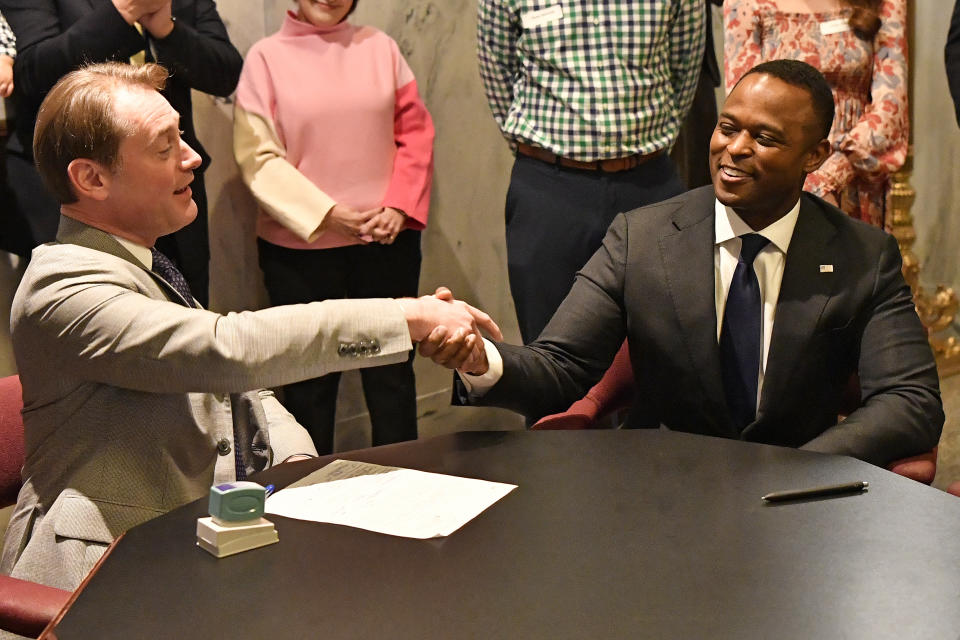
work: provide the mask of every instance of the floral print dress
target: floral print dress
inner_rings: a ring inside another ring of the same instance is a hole
[[[833,152],[820,169],[806,178],[805,189],[819,196],[831,194],[838,199],[841,208],[850,215],[880,227],[891,224],[885,217],[891,175],[903,166],[908,146],[907,72],[906,53],[906,0],[882,0],[879,9],[882,26],[871,42],[857,37],[846,23],[851,13],[849,7],[830,12],[800,13],[779,11],[775,0],[727,0],[724,4],[725,40],[725,79],[728,92],[746,71],[762,62],[777,59],[797,59],[811,64],[824,74],[833,91],[836,113],[829,137]]]

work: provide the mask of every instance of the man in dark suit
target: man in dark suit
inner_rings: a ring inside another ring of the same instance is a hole
[[[180,114],[184,140],[201,155],[202,162],[193,184],[194,201],[199,205],[196,221],[158,242],[157,247],[177,263],[198,300],[207,305],[209,249],[207,225],[207,203],[202,178],[210,160],[196,138],[192,117],[191,89],[226,97],[236,88],[243,60],[230,41],[213,0],[0,0],[0,8],[16,34],[19,52],[15,63],[16,86],[14,95],[17,112],[16,127],[7,147],[7,174],[11,200],[8,216],[19,216],[23,233],[3,239],[3,248],[26,256],[35,245],[55,239],[59,217],[59,205],[44,187],[36,171],[31,150],[37,110],[51,87],[64,75],[86,63],[129,60],[154,61],[166,66],[172,75],[163,95]]]
[[[944,419],[934,360],[901,272],[901,258],[894,238],[854,219],[801,189],[806,174],[817,169],[830,152],[826,137],[833,118],[833,99],[822,74],[802,62],[782,60],[761,64],[743,77],[726,102],[711,140],[710,157],[713,185],[619,216],[611,226],[603,245],[580,272],[571,291],[538,340],[526,347],[487,343],[486,357],[462,365],[452,356],[453,344],[436,348],[433,358],[477,375],[460,375],[456,401],[505,407],[535,417],[563,410],[600,378],[626,336],[638,388],[637,401],[628,420],[628,427],[667,427],[672,429],[852,456],[877,464],[929,450],[937,443]],[[838,422],[842,394],[856,373],[861,390],[861,407]]]

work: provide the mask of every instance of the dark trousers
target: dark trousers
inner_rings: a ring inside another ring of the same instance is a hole
[[[608,227],[617,214],[660,201],[681,193],[683,189],[672,163],[666,154],[662,154],[631,170],[614,173],[566,168],[517,154],[506,199],[506,238],[509,278],[523,342],[529,343],[536,339],[571,288],[576,273],[600,246]]]
[[[54,240],[59,223],[60,205],[45,187],[33,163],[32,158],[8,151],[6,158],[6,178],[4,186],[5,198],[0,233],[2,249],[29,259],[33,248],[40,244]]]
[[[258,239],[259,259],[272,305],[304,303],[329,299],[417,296],[421,261],[420,231],[406,230],[400,233],[392,245],[370,244],[318,250],[287,249]],[[412,351],[407,361],[398,364],[360,369],[364,397],[371,417],[373,447],[417,438],[416,392]],[[332,373],[322,377],[284,386],[284,405],[309,432],[319,453],[323,455],[333,452],[336,404],[340,373]]]

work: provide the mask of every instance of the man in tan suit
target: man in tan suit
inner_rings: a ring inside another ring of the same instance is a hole
[[[205,494],[210,487],[315,450],[306,432],[264,387],[282,385],[339,370],[401,362],[416,341],[450,335],[452,344],[480,349],[478,325],[499,337],[499,330],[486,315],[465,304],[431,296],[400,300],[336,300],[222,315],[202,309],[164,256],[151,249],[156,238],[185,226],[197,215],[189,186],[201,158],[180,138],[178,114],[159,93],[168,74],[161,66],[93,65],[65,76],[46,97],[38,118],[34,149],[41,176],[62,205],[58,241],[36,248],[13,303],[11,330],[23,388],[26,453],[23,488],[5,540],[0,571],[67,590],[75,588],[114,538],[129,528]],[[448,348],[450,358],[463,358],[463,348]]]

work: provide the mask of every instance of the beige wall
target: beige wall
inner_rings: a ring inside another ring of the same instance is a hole
[[[960,133],[947,87],[944,63],[944,50],[952,3],[941,0],[916,0],[917,10],[913,47],[914,65],[912,72],[914,77],[913,126],[915,154],[915,166],[912,184],[917,192],[913,212],[918,239],[914,250],[921,261],[924,286],[930,287],[938,283],[945,283],[960,291],[960,272],[957,255],[960,244]]]

